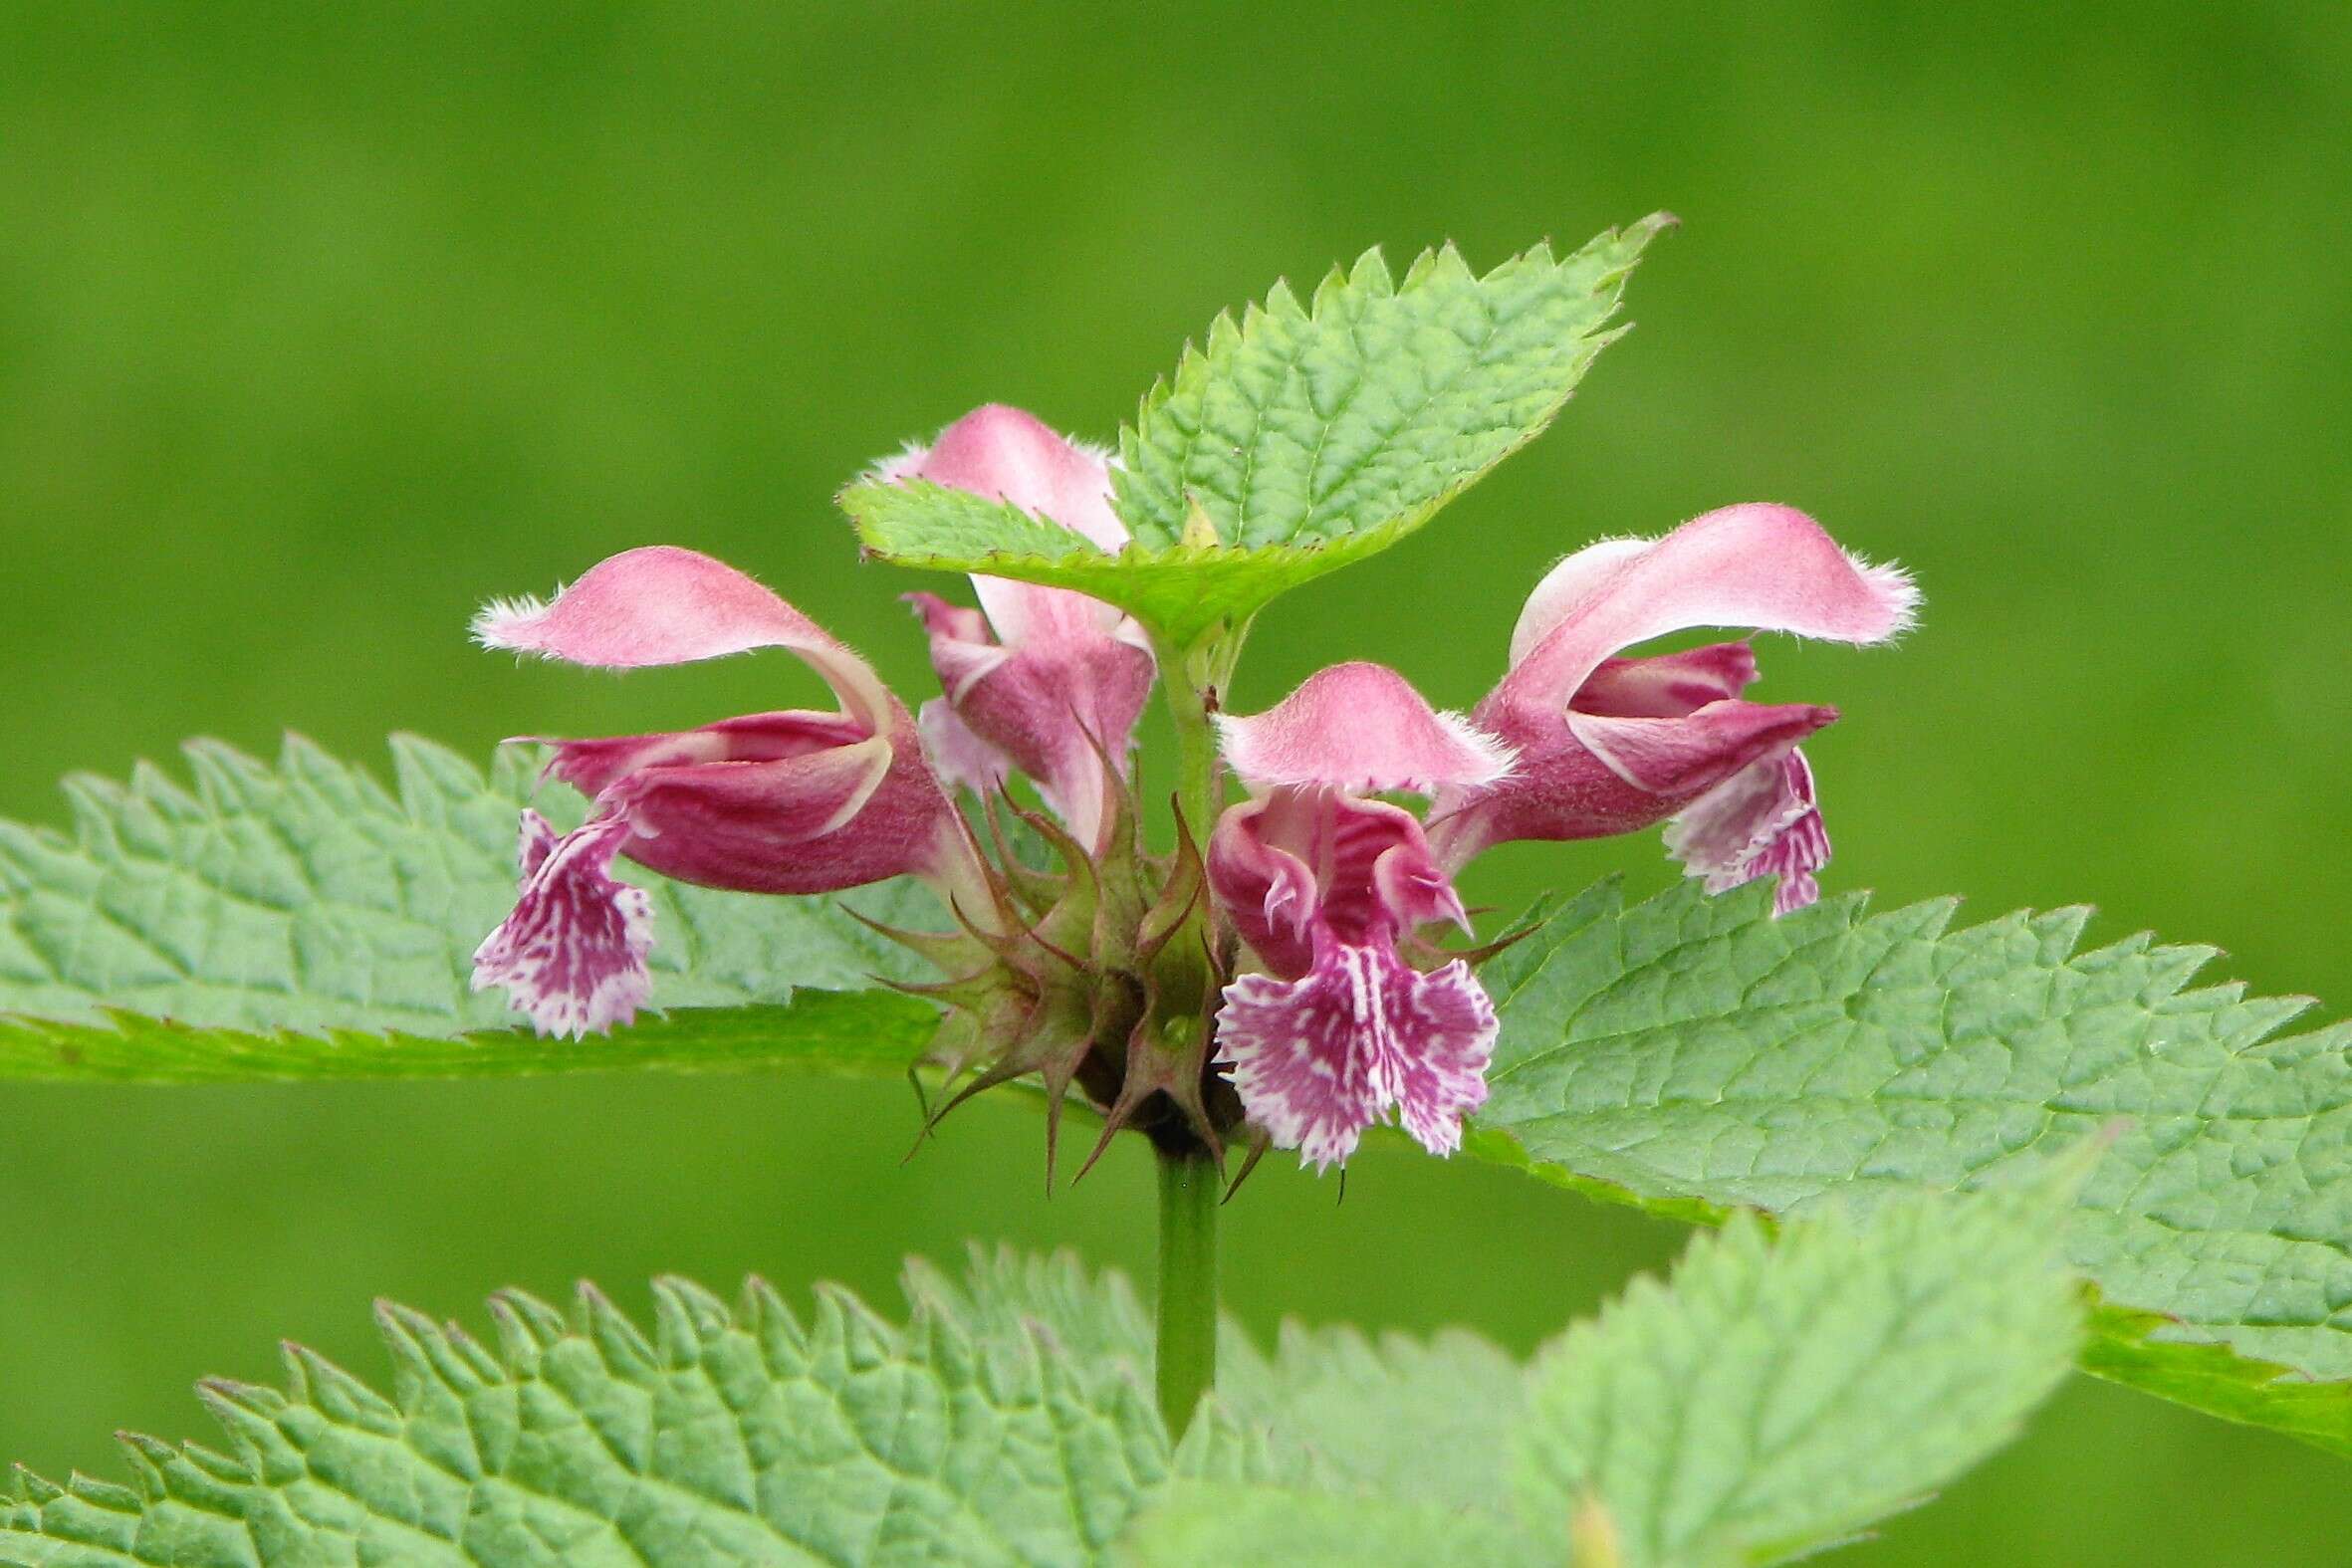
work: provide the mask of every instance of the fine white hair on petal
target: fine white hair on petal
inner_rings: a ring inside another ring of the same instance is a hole
[[[1898,567],[1875,567],[1844,550],[1809,516],[1783,504],[1754,503],[1725,507],[1692,519],[1647,547],[1598,546],[1560,563],[1532,595],[1516,636],[1509,684],[1521,699],[1566,703],[1605,661],[1640,642],[1698,626],[1743,627],[1856,644],[1881,643],[1908,624],[1917,607],[1918,591]]]
[[[1915,628],[1925,596],[1908,569],[1893,560],[1877,564],[1852,552],[1846,552],[1848,558],[1862,576],[1887,600],[1893,615],[1893,624],[1881,640],[1897,639]]]
[[[1434,719],[1466,749],[1478,753],[1493,771],[1481,786],[1491,786],[1510,779],[1519,761],[1519,749],[1499,736],[1481,728],[1468,716],[1456,710],[1433,710]],[[1436,781],[1424,781],[1418,787],[1420,792],[1433,792],[1438,785]]]
[[[1093,442],[1073,437],[1067,437],[1070,446],[1081,455],[1100,463],[1107,469],[1123,469],[1123,458],[1111,445]]]
[[[543,650],[518,646],[511,638],[518,625],[545,615],[553,599],[561,596],[565,585],[560,584],[547,600],[528,595],[492,598],[476,613],[468,627],[473,640],[487,649],[535,653],[542,657],[552,657]]]
[[[874,460],[861,477],[866,481],[880,483],[895,483],[918,469],[930,453],[930,444],[918,440],[909,439],[898,452]]]
[[[1274,707],[1256,715],[1219,715],[1216,721],[1222,754],[1252,787],[1323,786],[1364,793],[1401,789],[1430,794],[1441,788],[1489,785],[1506,776],[1517,761],[1517,750],[1457,713],[1434,710],[1394,669],[1366,661],[1350,661],[1318,670]]]

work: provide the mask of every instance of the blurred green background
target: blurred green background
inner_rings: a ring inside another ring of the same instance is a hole
[[[1403,548],[1287,599],[1258,632],[1236,702],[1259,706],[1325,660],[1374,656],[1464,706],[1496,675],[1520,596],[1558,553],[1742,499],[1799,503],[1855,548],[1913,565],[1930,594],[1924,628],[1895,652],[1767,645],[1767,696],[1838,702],[1848,717],[1813,750],[1839,854],[1827,881],[1899,900],[1963,890],[1979,912],[2089,900],[2107,936],[2146,926],[2227,946],[2234,976],[2352,1003],[2341,921],[2352,816],[2352,522],[2344,461],[2352,415],[2352,30],[2341,7],[1473,6],[1231,7],[644,5],[5,6],[0,33],[0,812],[59,821],[58,774],[122,771],[198,732],[266,751],[284,726],[365,759],[401,727],[483,754],[501,735],[681,726],[814,694],[804,671],[775,657],[612,680],[480,655],[461,633],[482,597],[542,590],[620,547],[677,542],[757,571],[918,693],[931,680],[893,570],[858,566],[827,495],[864,460],[991,398],[1102,438],[1215,312],[1381,242],[1395,260],[1450,236],[1479,264],[1670,206],[1685,219],[1631,286],[1636,334],[1606,353],[1555,430]],[[1146,1265],[1149,1174],[1134,1152],[1048,1203],[1032,1114],[983,1102],[903,1166],[915,1116],[904,1089],[823,1082],[671,1079],[389,1088],[0,1092],[0,1456],[113,1472],[112,1429],[200,1434],[194,1375],[271,1376],[281,1334],[380,1374],[365,1308],[375,1292],[463,1315],[492,1287],[595,1276],[637,1301],[648,1273],[842,1279],[885,1300],[902,1250],[953,1257],[967,1236],[1074,1244],[1104,1264]],[[1414,1328],[1463,1320],[1524,1348],[1675,1248],[1679,1232],[1491,1170],[1380,1153],[1337,1187],[1269,1166],[1227,1215],[1231,1303],[1261,1330],[1287,1312]],[[1850,1562],[2342,1564],[2352,1525],[2347,1471],[2318,1454],[2078,1379],[2019,1446]],[[1650,887],[1671,874],[1651,838],[1499,853],[1471,878],[1474,904],[1620,869]]]

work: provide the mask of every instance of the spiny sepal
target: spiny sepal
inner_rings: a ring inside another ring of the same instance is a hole
[[[998,794],[986,801],[983,819],[1001,862],[990,867],[989,921],[966,919],[958,933],[914,933],[868,921],[869,929],[925,957],[940,973],[939,980],[887,983],[939,1005],[945,1012],[922,1060],[941,1081],[941,1093],[924,1101],[923,1138],[965,1101],[997,1085],[1033,1076],[1047,1100],[1047,1184],[1054,1179],[1062,1111],[1073,1088],[1104,1118],[1104,1132],[1079,1173],[1091,1166],[1116,1130],[1132,1126],[1161,1142],[1222,1153],[1224,1136],[1242,1122],[1238,1098],[1208,1068],[1212,1019],[1227,967],[1213,949],[1201,855],[1183,827],[1174,855],[1146,855],[1132,791],[1105,759],[1107,814],[1098,846],[1089,850],[1054,819]],[[1051,872],[1016,857],[1016,839],[1042,848],[1059,868]]]

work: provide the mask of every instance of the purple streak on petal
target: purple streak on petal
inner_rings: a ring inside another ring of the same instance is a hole
[[[650,900],[644,891],[611,878],[608,865],[628,834],[625,822],[597,819],[559,839],[538,812],[527,810],[522,815],[519,858],[527,868],[514,912],[476,949],[472,989],[505,988],[515,1009],[527,1014],[541,1033],[575,1035],[630,1021],[651,990],[646,955],[652,944]]]
[[[1613,717],[1681,717],[1714,702],[1737,697],[1758,679],[1757,661],[1751,644],[1742,641],[1714,644],[1659,656],[1607,658],[1584,682],[1567,706],[1576,712]]]
[[[1301,1161],[1322,1168],[1344,1161],[1379,1115],[1383,1102],[1370,1083],[1370,1062],[1358,1043],[1359,1019],[1353,1004],[1352,968],[1368,964],[1370,950],[1340,947],[1339,974],[1316,973],[1292,982],[1264,975],[1243,976],[1226,987],[1218,1019],[1216,1060],[1227,1068],[1249,1118],[1263,1128],[1278,1147],[1300,1150]]]
[[[1465,910],[1412,814],[1399,807],[1330,790],[1284,788],[1228,808],[1213,831],[1206,862],[1211,889],[1244,940],[1276,974],[1296,979],[1313,963],[1312,933],[1319,925],[1349,943],[1382,941],[1436,920],[1468,924]]]
[[[950,878],[966,846],[954,808],[942,795],[909,725],[901,734],[780,760],[654,767],[629,774],[598,796],[598,809],[624,819],[631,831],[624,850],[631,859],[678,880],[737,891],[796,894],[837,891],[903,874]]]
[[[519,881],[527,884],[563,840],[549,820],[536,810],[525,807],[521,814],[517,856]]]
[[[1413,971],[1387,943],[1349,944],[1319,932],[1311,970],[1296,980],[1245,975],[1227,987],[1218,1022],[1218,1062],[1227,1066],[1248,1113],[1280,1147],[1299,1149],[1302,1162],[1321,1169],[1344,1161],[1357,1146],[1362,1130],[1396,1107],[1408,1132],[1434,1153],[1448,1154],[1460,1145],[1461,1116],[1486,1100],[1485,1072],[1498,1030],[1492,1004],[1459,960],[1428,976]]]
[[[1402,1127],[1430,1153],[1447,1157],[1461,1146],[1463,1117],[1481,1107],[1489,1096],[1485,1076],[1500,1028],[1493,1004],[1466,964],[1458,959],[1429,974],[1411,974],[1401,1007],[1391,1006],[1390,1018],[1397,1042],[1377,1077],[1396,1102]]]
[[[1811,705],[1758,705],[1726,700],[1679,719],[1614,719],[1572,712],[1560,716],[1530,704],[1483,709],[1504,735],[1520,745],[1522,760],[1514,777],[1488,791],[1450,791],[1433,802],[1427,837],[1439,861],[1451,873],[1492,844],[1518,840],[1572,840],[1615,835],[1657,825],[1751,764],[1779,756],[1835,718],[1835,709]]]
[[[592,797],[629,774],[655,767],[713,763],[774,761],[856,744],[869,738],[870,731],[847,715],[807,711],[784,711],[727,719],[689,731],[602,738],[543,741],[555,749],[546,772]]]
[[[1568,711],[1565,721],[1570,737],[1627,783],[1654,795],[1678,802],[1711,788],[1761,757],[1779,754],[1837,719],[1836,709],[1819,705],[1764,705],[1729,700],[1710,704],[1683,718],[1613,718]]]
[[[867,663],[753,578],[702,554],[673,547],[645,547],[608,558],[546,603],[530,599],[493,602],[477,615],[472,630],[482,644],[597,667],[630,668],[688,662],[768,647],[783,647],[799,655],[828,681],[846,710],[872,731],[887,727],[895,703]]]
[[[1431,793],[1447,786],[1471,787],[1492,783],[1510,771],[1512,750],[1456,714],[1435,711],[1398,672],[1376,663],[1352,661],[1318,670],[1275,707],[1255,716],[1222,716],[1217,723],[1226,760],[1252,787],[1320,785],[1366,793],[1397,789]]]
[[[1800,750],[1791,750],[1785,757],[1760,760],[1692,802],[1668,826],[1665,837],[1669,854],[1684,864],[1688,875],[1704,878],[1708,892],[1717,894],[1766,874],[1776,876],[1775,914],[1812,904],[1820,894],[1814,874],[1828,862],[1831,847],[1817,806],[1811,771]]]

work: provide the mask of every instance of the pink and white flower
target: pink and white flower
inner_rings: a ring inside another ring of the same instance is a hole
[[[783,711],[730,719],[685,732],[558,742],[548,770],[593,799],[588,822],[560,840],[536,811],[524,814],[519,903],[476,953],[474,988],[502,987],[543,1031],[575,1034],[628,1021],[647,997],[651,914],[646,896],[609,875],[617,853],[664,875],[704,886],[765,893],[823,893],[910,873],[929,882],[971,919],[985,919],[990,893],[968,829],[927,765],[912,717],[862,659],[754,579],[694,551],[651,546],[603,560],[552,600],[493,603],[475,621],[483,645],[614,670],[679,663],[767,647],[784,647],[812,666],[834,691],[838,712]]]
[[[1463,906],[1410,811],[1366,796],[1384,790],[1428,791],[1492,784],[1513,766],[1509,747],[1454,715],[1434,712],[1400,675],[1376,664],[1328,667],[1265,714],[1220,720],[1224,754],[1257,794],[1224,812],[1210,840],[1206,871],[1219,906],[1267,972],[1242,975],[1225,989],[1215,1059],[1228,1068],[1248,1114],[1275,1142],[1320,1168],[1346,1160],[1365,1128],[1393,1113],[1416,1141],[1441,1156],[1460,1146],[1462,1116],[1486,1099],[1484,1075],[1498,1029],[1494,1009],[1465,962],[1455,958],[1423,973],[1399,949],[1431,922],[1469,926]]]
[[[932,660],[946,695],[924,704],[919,724],[934,759],[949,779],[983,792],[998,786],[1013,768],[1027,773],[1078,842],[1098,849],[1107,830],[1105,757],[1122,768],[1156,672],[1149,640],[1131,616],[1075,591],[975,574],[971,579],[982,610],[957,607],[929,592],[908,593],[929,634]],[[1129,540],[1113,510],[1106,454],[1060,436],[1026,411],[988,404],[947,427],[930,447],[915,447],[879,467],[877,479],[925,481],[1007,502],[1065,528],[1098,550],[1116,554]]]
[[[1573,839],[1617,834],[1667,821],[1668,850],[1715,892],[1766,874],[1777,876],[1776,908],[1783,913],[1819,896],[1814,876],[1830,855],[1810,770],[1797,744],[1836,719],[1835,708],[1809,704],[1762,705],[1739,699],[1759,673],[1749,644],[1734,641],[1649,657],[1619,657],[1628,646],[1689,627],[1729,624],[1856,643],[1882,642],[1909,626],[1919,595],[1902,570],[1863,562],[1842,551],[1811,519],[1787,507],[1746,504],[1708,513],[1660,539],[1602,541],[1563,560],[1530,594],[1512,638],[1510,671],[1474,713],[1475,722],[1518,749],[1519,766],[1507,781],[1446,788],[1432,804],[1429,838],[1441,863],[1454,871],[1491,844],[1514,839]]]

